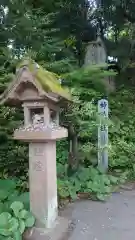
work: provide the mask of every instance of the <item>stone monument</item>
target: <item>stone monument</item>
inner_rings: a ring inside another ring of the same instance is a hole
[[[107,56],[106,49],[104,43],[100,37],[98,36],[96,40],[96,41],[89,42],[86,48],[86,52],[84,61],[84,65],[86,66],[98,64],[103,64],[107,62]]]
[[[105,46],[104,42],[99,35],[96,40],[96,41],[89,42],[86,48],[86,51],[84,61],[84,65],[85,67],[95,65],[106,65],[108,61],[107,56],[107,50]],[[112,92],[115,90],[115,85],[114,76],[109,76],[106,78],[102,79],[103,82],[106,87],[107,91]]]
[[[56,75],[47,71],[38,65],[33,60],[25,59],[19,66],[17,70],[15,79],[1,97],[1,104],[6,104],[9,106],[22,106],[24,110],[24,125],[14,131],[14,139],[24,141],[29,143],[29,176],[30,198],[30,207],[32,212],[36,219],[36,226],[24,235],[24,239],[40,240],[41,239],[62,239],[63,234],[68,230],[68,220],[59,218],[58,215],[57,188],[56,159],[56,143],[57,139],[65,138],[68,136],[67,129],[59,126],[59,111],[60,107],[63,102],[71,99],[69,92],[67,90],[63,89]]]

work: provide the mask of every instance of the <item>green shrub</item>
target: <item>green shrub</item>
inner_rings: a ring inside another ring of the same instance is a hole
[[[10,205],[10,208],[8,212],[2,212],[0,215],[0,238],[9,240],[11,239],[15,240],[19,240],[22,239],[22,236],[27,227],[28,228],[29,228],[33,226],[35,222],[35,220],[31,213],[24,208],[24,204],[21,202],[16,202],[18,201],[14,202]]]
[[[1,106],[0,111],[0,172],[2,176],[5,172],[10,176],[14,176],[12,177],[19,176],[25,176],[27,172],[28,168],[28,144],[26,144],[13,140],[13,137],[12,137],[14,129],[21,125],[21,120],[22,122],[23,118],[22,110],[18,110],[14,108],[12,108]]]
[[[119,168],[124,169],[129,169],[133,170],[133,166],[135,163],[135,133],[134,129],[135,123],[135,114],[134,95],[134,91],[128,90],[119,90],[115,95],[110,97],[109,106],[110,104],[111,113],[110,111],[110,116],[113,122],[113,126],[109,131],[109,139],[110,143],[109,154],[109,164],[111,168],[115,169]]]
[[[26,228],[32,227],[34,224],[35,220],[29,210],[29,193],[22,193],[21,195],[18,189],[18,182],[15,180],[4,179],[6,180],[0,180],[0,239],[14,240],[18,240],[22,239],[22,235]]]
[[[87,168],[81,168],[74,176],[70,177],[70,178],[66,176],[62,178],[57,180],[58,188],[58,193],[59,197],[64,198],[70,198],[74,200],[78,198],[77,194],[78,192],[89,193],[90,196],[102,201],[106,200],[106,199],[111,193],[113,189],[113,186],[117,185],[124,180],[125,180],[126,176],[123,179],[123,176],[119,177],[118,177],[111,175],[104,174],[99,170],[95,168],[91,167]]]

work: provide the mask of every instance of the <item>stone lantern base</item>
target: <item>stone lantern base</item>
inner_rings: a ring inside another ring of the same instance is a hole
[[[23,240],[66,240],[68,239],[71,232],[70,225],[71,227],[71,221],[70,221],[67,219],[62,217],[58,217],[55,223],[55,224],[52,228],[48,229],[39,228],[33,227],[32,229],[28,230],[24,233]]]

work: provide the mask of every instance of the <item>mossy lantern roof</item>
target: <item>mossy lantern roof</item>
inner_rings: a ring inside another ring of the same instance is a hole
[[[1,104],[5,104],[11,106],[16,106],[21,104],[25,101],[30,101],[30,100],[34,101],[39,101],[47,99],[58,103],[62,101],[71,101],[71,96],[68,90],[62,87],[60,81],[59,76],[54,73],[48,71],[39,65],[31,59],[25,59],[22,61],[17,65],[15,79],[9,85],[9,86],[1,96]]]

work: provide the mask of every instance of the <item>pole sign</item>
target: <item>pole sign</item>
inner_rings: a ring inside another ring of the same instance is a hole
[[[105,172],[108,168],[108,126],[107,122],[108,116],[108,101],[106,99],[102,99],[98,101],[98,110],[99,118],[98,135],[98,166],[102,168]]]

